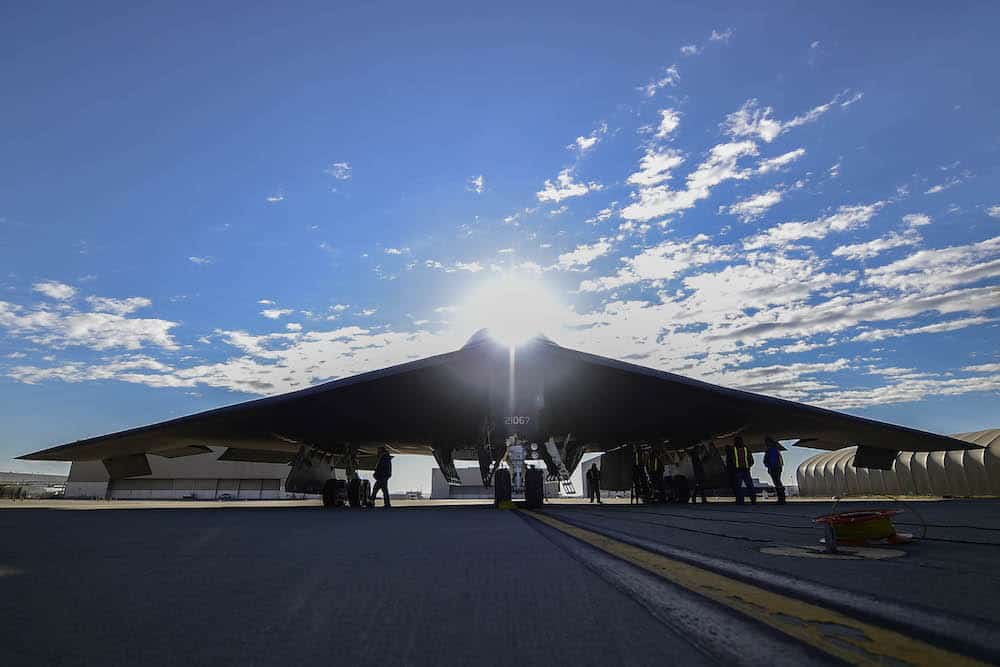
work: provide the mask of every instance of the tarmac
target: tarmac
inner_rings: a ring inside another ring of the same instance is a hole
[[[0,514],[0,662],[5,665],[178,664],[478,664],[649,665],[679,662],[686,664],[1000,664],[1000,500],[840,503],[837,511],[873,506],[904,508],[895,525],[918,538],[912,544],[825,555],[818,543],[822,533],[811,519],[835,509],[831,501],[737,506],[730,501],[686,506],[552,501],[541,512],[503,511],[478,503],[397,502],[391,510],[325,510],[313,501],[244,502],[2,501]]]

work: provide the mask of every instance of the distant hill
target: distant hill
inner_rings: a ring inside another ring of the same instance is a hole
[[[6,472],[0,472],[0,484],[64,484],[67,479],[66,475],[28,473]]]

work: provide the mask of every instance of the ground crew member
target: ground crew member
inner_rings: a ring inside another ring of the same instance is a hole
[[[694,479],[694,486],[690,495],[690,499],[692,503],[697,503],[697,499],[700,494],[703,503],[707,503],[707,498],[705,492],[705,483],[703,463],[697,449],[691,451],[689,455],[691,459]]]
[[[754,458],[748,447],[746,447],[741,436],[736,436],[732,445],[727,450],[727,464],[735,495],[737,504],[744,504],[744,494],[743,487],[745,486],[749,493],[752,505],[756,503],[756,493],[750,472],[754,462]]]
[[[638,453],[632,467],[632,483],[630,495],[630,504],[637,504],[641,502],[641,498],[645,487],[643,480],[645,474],[645,470],[642,464],[638,462]]]
[[[779,443],[769,436],[765,438],[766,450],[764,456],[764,464],[768,471],[771,478],[777,494],[779,504],[785,504],[786,500],[785,488],[782,483],[781,477],[783,466],[783,458],[781,454]]]
[[[596,498],[597,504],[602,504],[599,487],[601,475],[600,470],[595,462],[588,470],[586,474],[589,493],[589,500],[592,504]]]
[[[391,507],[388,485],[388,481],[391,477],[392,471],[391,457],[386,447],[383,446],[378,449],[379,454],[379,458],[374,471],[375,484],[373,485],[370,502],[373,506],[379,489],[382,489],[384,503],[383,507],[387,508]]]

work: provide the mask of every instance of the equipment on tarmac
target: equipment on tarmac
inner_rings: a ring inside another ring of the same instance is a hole
[[[890,509],[884,510],[862,510],[824,515],[814,519],[814,523],[824,524],[826,536],[823,541],[828,552],[836,552],[836,545],[863,546],[880,541],[895,545],[908,543],[913,540],[913,534],[898,533],[890,518],[902,512],[902,510]]]

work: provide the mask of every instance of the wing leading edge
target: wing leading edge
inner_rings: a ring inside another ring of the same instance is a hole
[[[246,402],[25,454],[21,459],[63,461],[109,459],[147,453],[167,452],[186,447],[225,446],[249,458],[251,449],[270,453],[271,461],[294,454],[303,443],[322,448],[348,442],[364,451],[386,443],[400,453],[430,454],[435,446],[459,447],[475,442],[484,419],[503,419],[496,411],[496,393],[506,387],[506,375],[501,382],[495,370],[499,357],[506,365],[507,349],[479,335],[459,350],[333,381],[289,393]],[[628,442],[662,442],[679,449],[708,438],[723,439],[739,433],[752,445],[758,445],[767,434],[779,439],[796,439],[806,446],[830,450],[849,445],[885,450],[929,451],[967,449],[973,445],[952,438],[791,401],[730,388],[558,346],[546,338],[533,339],[523,365],[515,372],[539,374],[544,409],[540,412],[546,435],[569,434],[592,450],[609,449]]]

